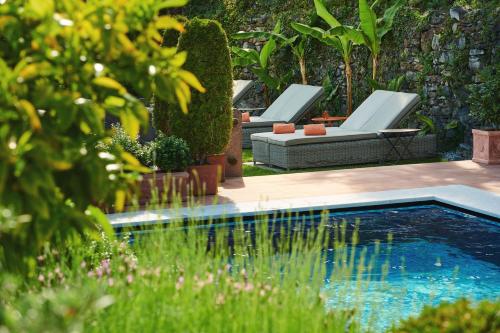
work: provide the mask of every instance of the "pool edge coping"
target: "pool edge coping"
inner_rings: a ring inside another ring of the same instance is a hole
[[[308,211],[330,209],[362,208],[364,207],[414,203],[433,201],[452,206],[479,214],[489,216],[500,219],[500,196],[487,191],[464,185],[449,185],[445,186],[427,187],[420,188],[356,193],[336,195],[260,201],[237,203],[230,203],[166,209],[108,214],[108,218],[113,228],[137,227],[158,224],[167,224],[173,220],[201,218],[205,220],[224,218],[242,217],[261,214],[270,214],[276,211]]]

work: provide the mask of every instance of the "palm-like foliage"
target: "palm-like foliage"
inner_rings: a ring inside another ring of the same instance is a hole
[[[251,71],[264,83],[264,93],[266,107],[270,105],[270,100],[269,89],[277,89],[279,90],[284,80],[272,75],[270,71],[270,58],[279,46],[274,35],[279,33],[281,26],[279,21],[271,34],[274,34],[267,41],[261,49],[260,53],[254,49],[246,49],[233,46],[231,50],[235,57],[233,57],[233,66],[247,67]]]
[[[277,41],[279,46],[284,47],[290,46],[292,52],[298,61],[301,74],[302,82],[303,84],[307,84],[307,79],[305,57],[305,44],[306,40],[305,36],[296,35],[290,38],[280,32],[281,30],[281,22],[278,22],[272,32],[259,31],[243,32],[239,32],[232,35],[232,38],[236,40],[241,40],[254,38],[259,39],[269,40],[273,39],[273,40]]]
[[[377,18],[374,8],[379,3],[376,0],[370,7],[367,0],[359,0],[359,7],[360,27],[362,31],[364,39],[364,43],[370,50],[372,57],[372,79],[376,80],[378,60],[381,48],[382,39],[392,28],[395,16],[404,3],[404,0],[398,0],[390,7],[385,11],[382,18]]]
[[[352,81],[351,58],[353,49],[355,45],[359,45],[364,43],[364,38],[362,33],[358,30],[352,27],[342,25],[326,8],[322,0],[314,0],[314,2],[317,14],[320,17],[330,26],[330,30],[325,30],[318,27],[311,27],[307,25],[299,23],[292,23],[293,28],[303,34],[311,36],[325,44],[333,47],[341,53],[345,66],[345,70],[347,93],[347,114],[350,115],[353,109],[352,102]]]

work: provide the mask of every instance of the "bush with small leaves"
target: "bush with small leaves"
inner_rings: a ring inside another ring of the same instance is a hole
[[[488,127],[492,127],[497,130],[500,130],[500,80],[499,76],[500,72],[500,66],[498,63],[497,65],[488,67],[482,70],[479,76],[481,80],[481,82],[477,84],[473,84],[469,86],[470,95],[468,101],[471,110],[470,115],[481,123],[482,126]]]
[[[500,302],[483,301],[473,306],[467,299],[462,299],[454,303],[443,303],[436,307],[426,306],[419,316],[402,321],[397,327],[392,328],[389,332],[394,333],[431,333],[438,332],[443,333],[466,332],[478,332],[491,333],[500,331]]]
[[[184,171],[191,162],[191,155],[189,147],[185,140],[171,136],[167,136],[161,133],[159,133],[156,139],[149,144],[149,157],[151,164],[155,166],[162,171],[169,172]]]
[[[143,145],[139,142],[138,138],[134,139],[130,137],[128,133],[118,124],[112,124],[112,144],[117,145],[122,148],[127,152],[131,154],[140,161],[143,165],[147,166],[151,166],[149,157],[149,153],[147,145]]]

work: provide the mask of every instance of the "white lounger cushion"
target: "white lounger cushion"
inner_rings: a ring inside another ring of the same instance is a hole
[[[283,123],[283,121],[275,121],[267,119],[260,117],[250,117],[250,122],[244,122],[242,123],[243,127],[251,128],[252,127],[272,127],[274,123]]]
[[[370,95],[352,114],[339,128],[351,130],[376,132],[380,130],[393,128],[398,125],[401,120],[419,103],[420,98],[418,94],[377,90]]]
[[[281,123],[279,122],[293,123],[299,120],[305,113],[323,94],[323,87],[298,84],[292,84],[278,97],[260,117],[251,117],[251,122],[242,124],[243,127],[265,127],[272,126],[273,123]]]
[[[256,141],[263,141],[272,144],[283,146],[291,146],[305,144],[333,142],[348,141],[370,139],[378,138],[377,132],[352,131],[336,127],[327,127],[326,130],[327,131],[326,135],[314,136],[308,136],[304,135],[304,130],[298,130],[294,133],[288,134],[275,134],[271,132],[252,134],[251,136],[251,140]]]
[[[261,118],[276,121],[289,122],[295,122],[300,119],[303,115],[316,101],[323,93],[323,87],[298,84],[292,84],[277,98],[261,116]]]
[[[239,101],[247,92],[251,87],[253,85],[253,81],[251,80],[234,80],[233,83],[233,96],[232,100],[233,104]]]

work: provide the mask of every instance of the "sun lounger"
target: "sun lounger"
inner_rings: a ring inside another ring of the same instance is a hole
[[[251,136],[254,157],[254,161],[287,169],[292,169],[378,162],[387,151],[387,142],[379,137],[379,130],[394,128],[399,125],[402,119],[414,110],[419,105],[419,95],[413,94],[384,91],[373,92],[340,127],[328,127],[326,135],[316,136],[305,136],[303,130],[298,130],[292,134],[275,134],[271,132],[255,134]],[[409,148],[414,156],[420,158],[434,155],[436,151],[436,139],[434,135],[416,137]]]
[[[323,87],[296,84],[292,84],[273,102],[261,116],[255,117],[250,117],[251,122],[246,122],[242,124],[243,128],[243,148],[251,148],[251,143],[250,136],[255,133],[259,133],[271,131],[273,123],[294,123],[300,120],[322,96],[323,92]]]

